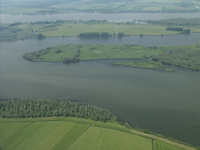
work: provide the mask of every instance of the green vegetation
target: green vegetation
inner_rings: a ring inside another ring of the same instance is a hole
[[[67,117],[68,116],[73,116],[81,118],[89,118],[96,121],[101,121],[105,122],[112,119],[111,113],[109,111],[87,104],[80,104],[75,102],[71,102],[67,100],[44,99],[31,98],[24,98],[26,99],[10,100],[4,100],[0,101],[0,117],[3,118],[25,118],[34,117],[32,118],[39,117],[50,117],[57,116],[55,117],[63,116]]]
[[[189,26],[187,27],[195,26],[199,26],[200,24],[200,18],[180,18],[176,19],[172,19],[156,20],[148,20],[147,23],[152,24],[166,25],[169,26]]]
[[[156,62],[145,60],[144,60],[140,62],[133,61],[125,62],[121,62],[113,63],[113,65],[121,65],[128,66],[136,68],[143,68],[152,69],[156,69],[166,71],[174,71],[173,69],[167,68],[160,63],[161,62]]]
[[[102,38],[113,36],[111,35],[107,32],[100,32],[102,33],[94,32],[87,32],[85,33],[80,33],[78,36],[82,38],[87,37],[85,38],[92,37],[104,37]]]
[[[150,57],[154,55],[162,53],[164,51],[154,48],[155,47],[145,48],[144,46],[130,45],[80,45],[68,44],[66,45],[62,45],[44,49],[39,51],[27,53],[23,55],[24,58],[28,60],[37,61],[49,61],[51,62],[62,61],[66,58],[70,58],[72,61],[75,56],[76,56],[82,60],[106,59],[115,59],[136,58],[143,58],[143,56]],[[56,52],[59,50],[59,53]]]
[[[165,143],[154,140],[153,142],[154,144],[154,150],[184,150],[181,148],[179,148]]]
[[[183,47],[181,50],[181,46],[176,47],[177,46],[171,47],[170,46],[167,52],[153,56],[153,61],[158,61],[163,63],[175,65],[180,67],[189,68],[195,70],[200,70],[200,46],[198,45],[194,46],[194,45],[190,46],[186,46],[186,47],[182,46]],[[167,47],[163,48],[162,46],[162,49],[167,49]],[[189,48],[191,49],[187,49],[187,47],[191,47]],[[195,49],[192,49],[193,48]]]
[[[167,68],[161,63],[175,65],[180,67],[189,68],[195,70],[200,70],[200,45],[175,46],[157,47],[152,47],[146,48],[142,46],[134,45],[84,45],[68,44],[66,45],[61,45],[53,47],[49,47],[35,52],[30,52],[23,55],[25,59],[33,61],[40,61],[55,62],[62,61],[65,63],[77,62],[80,60],[84,60],[107,59],[139,59],[144,58],[146,59],[153,56],[152,60],[157,62],[147,61],[147,60],[140,62],[121,62],[115,63],[112,65],[120,65],[136,67],[143,68],[147,68],[163,70],[168,71],[174,71],[173,69]]]
[[[2,0],[1,3],[1,13],[20,14],[52,14],[59,13],[82,12],[90,12],[113,13],[118,12],[116,13],[125,12],[133,12],[164,13],[169,13],[194,12],[199,12],[200,6],[200,1],[198,0],[183,1],[177,0],[162,0],[164,1],[156,0],[136,0],[132,1],[118,0],[117,1],[113,0],[105,1],[107,0],[78,0],[74,1],[70,0],[43,0],[42,3],[38,1],[24,0]]]
[[[163,142],[155,141],[154,137],[150,137],[148,134],[144,134],[135,130],[128,128],[117,123],[118,122],[110,121],[106,122],[106,123],[94,121],[88,119],[84,119],[71,117],[47,117],[45,118],[23,118],[6,119],[0,118],[0,148],[3,150],[13,149],[20,150],[24,150],[28,149],[33,150],[38,149],[45,150],[50,149],[54,150],[59,149],[59,150],[66,149],[76,150],[83,149],[97,149],[101,150],[110,149],[108,150],[117,149],[128,149],[151,150],[164,147],[175,148],[171,150],[179,150],[179,147],[183,147],[188,150],[195,150],[194,148],[185,146],[177,143],[171,142],[165,139],[159,138],[159,140]],[[172,146],[177,144],[178,147]]]
[[[165,29],[173,31],[181,31],[181,33],[185,34],[189,34],[191,32],[198,32],[199,27],[200,29],[199,23],[200,25],[200,18],[191,19],[191,18],[188,19],[184,18],[181,18],[177,19],[173,19],[157,20],[148,20],[147,23],[150,24],[158,25],[169,26]],[[186,29],[186,28],[190,28],[191,29]],[[174,27],[175,26],[177,27]]]
[[[0,24],[0,41],[9,41],[22,40],[31,38],[35,38],[36,36],[35,34],[30,31],[27,31],[22,29],[18,27],[15,27],[20,25],[18,23],[16,26],[12,24],[6,25],[4,25]]]

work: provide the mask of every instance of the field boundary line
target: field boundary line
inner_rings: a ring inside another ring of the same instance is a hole
[[[77,139],[69,148],[68,150],[70,150],[78,141],[89,129],[91,126],[90,124],[89,126]]]
[[[116,25],[115,24],[115,28],[117,32],[118,35],[118,30]]]
[[[154,139],[152,139],[152,150],[154,150]]]

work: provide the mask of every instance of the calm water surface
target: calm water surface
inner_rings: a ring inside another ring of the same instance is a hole
[[[200,87],[200,72],[192,71],[188,69],[182,69],[175,67],[176,72],[166,72],[157,70],[145,69],[138,69],[129,67],[113,66],[111,64],[114,60],[81,61],[81,63],[71,64],[40,62],[32,62],[24,60],[22,56],[25,52],[34,51],[51,46],[70,43],[81,44],[140,44],[146,46],[157,45],[161,46],[172,45],[198,44],[200,34],[192,34],[188,36],[179,35],[159,37],[160,36],[146,36],[142,38],[136,36],[119,39],[98,39],[82,40],[75,37],[71,38],[49,38],[41,41],[35,40],[30,40],[11,42],[4,42],[0,43],[0,98],[13,98],[36,97],[49,97],[75,99],[101,107],[109,110],[121,120],[130,123],[133,127],[146,128],[154,132],[178,139],[192,144],[200,146],[199,140],[200,138],[200,95],[199,91]]]
[[[22,22],[30,22],[47,21],[66,20],[84,20],[86,21],[94,19],[95,20],[105,20],[105,19],[110,22],[122,22],[138,20],[138,19],[143,20],[156,20],[161,19],[180,18],[198,18],[200,17],[200,13],[155,13],[115,13],[111,14],[101,13],[71,13],[67,14],[62,14],[42,15],[17,15],[1,14],[1,23],[5,23]]]

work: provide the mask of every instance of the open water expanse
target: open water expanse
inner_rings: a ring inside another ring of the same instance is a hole
[[[173,72],[167,72],[158,70],[144,69],[110,65],[116,60],[105,60],[83,61],[73,64],[64,64],[61,62],[54,63],[42,62],[34,62],[23,60],[22,55],[27,52],[36,51],[51,46],[63,44],[134,44],[148,46],[160,46],[179,45],[200,44],[200,34],[192,33],[189,35],[184,35],[180,34],[161,37],[162,36],[145,36],[141,38],[138,36],[125,37],[121,39],[116,38],[102,39],[80,39],[76,37],[60,38],[49,38],[39,41],[35,39],[12,42],[0,42],[0,98],[16,98],[35,97],[66,98],[81,101],[98,106],[109,110],[121,120],[128,123],[133,127],[137,127],[142,129],[146,128],[154,132],[186,142],[200,147],[200,91],[200,72],[193,71],[189,69],[178,68],[174,66],[169,66],[177,71]]]

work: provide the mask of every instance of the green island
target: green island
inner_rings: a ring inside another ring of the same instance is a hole
[[[142,130],[132,128],[126,123],[124,124],[116,120],[116,117],[112,116],[110,112],[106,110],[90,105],[78,102],[72,102],[67,100],[63,100],[43,98],[25,98],[23,99],[9,99],[0,101],[0,149],[3,150],[13,149],[26,150],[27,148],[31,150],[39,149],[44,150],[55,150],[59,149],[60,150],[64,149],[77,150],[81,149],[85,150],[92,149],[106,150],[115,149],[122,149],[159,150],[192,150],[199,149],[198,147],[194,147],[188,144],[168,138],[158,134],[154,134],[146,129]],[[105,120],[100,118],[107,118]]]
[[[74,1],[68,0],[59,0],[55,1],[51,0],[43,0],[43,2],[42,3],[38,1],[24,0],[17,1],[13,0],[2,0],[1,3],[1,13],[16,14],[25,14],[29,15],[42,14],[51,14],[66,13],[87,12],[92,13],[96,12],[101,13],[127,13],[125,12],[134,13],[178,13],[195,12],[199,12],[200,6],[200,1],[198,0],[183,1],[177,0],[162,0],[164,1],[156,0],[136,0],[132,1],[118,0],[108,0],[110,1],[102,0],[78,0]]]
[[[133,59],[146,57],[150,57],[157,54],[163,53],[165,51],[157,49],[157,47],[153,47],[145,48],[144,46],[134,45],[84,45],[72,44],[68,44],[66,45],[61,45],[53,47],[48,47],[45,49],[40,50],[35,52],[30,52],[23,55],[24,58],[28,60],[35,61],[41,61],[54,62],[63,61],[67,58],[71,59],[72,61],[77,58],[81,60],[86,60],[107,59]]]
[[[139,62],[133,61],[123,62],[119,62],[113,63],[114,67],[116,65],[121,65],[128,66],[136,68],[141,68],[152,69],[156,69],[166,71],[174,71],[174,69],[171,69],[164,66],[159,62],[150,61],[146,60]]]
[[[88,38],[82,35],[99,35],[95,37],[109,38],[113,38],[117,37],[120,38],[124,36],[138,35],[142,36],[149,35],[156,35],[161,36],[175,34],[184,33],[188,34],[191,32],[200,32],[199,19],[190,19],[190,21],[186,18],[186,22],[191,22],[192,23],[187,26],[180,25],[179,20],[174,20],[175,23],[171,25],[167,21],[163,20],[163,23],[158,22],[154,21],[148,21],[147,20],[148,24],[140,24],[135,21],[130,22],[130,21],[118,23],[108,22],[105,20],[100,21],[96,20],[84,21],[81,20],[77,21],[73,20],[69,21],[58,21],[52,22],[44,21],[46,22],[23,23],[17,22],[9,24],[0,24],[0,28],[1,32],[0,37],[0,41],[5,41],[22,40],[32,38],[36,38],[41,39],[45,37],[62,37],[77,36],[81,38]],[[174,28],[179,30],[173,30]],[[38,35],[42,35],[41,37]],[[192,24],[194,22],[196,23]]]
[[[61,61],[65,63],[73,63],[81,61],[79,60],[83,60],[118,59],[144,59],[144,61],[140,62],[129,61],[121,62],[117,62],[112,65],[121,65],[142,68],[157,69],[167,71],[174,71],[173,69],[167,68],[161,64],[167,64],[187,68],[194,70],[200,70],[200,45],[175,46],[157,47],[156,46],[145,48],[144,46],[134,45],[87,45],[69,44],[66,45],[61,45],[53,47],[48,47],[44,49],[38,51],[26,53],[22,56],[27,60],[35,61],[56,62]],[[146,59],[152,57],[153,62]]]

